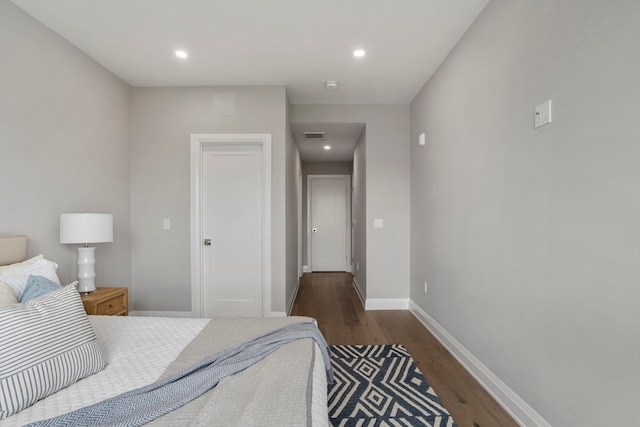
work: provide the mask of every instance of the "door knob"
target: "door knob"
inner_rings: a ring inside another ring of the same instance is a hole
[[[211,239],[204,239],[204,245],[207,246],[211,246]]]

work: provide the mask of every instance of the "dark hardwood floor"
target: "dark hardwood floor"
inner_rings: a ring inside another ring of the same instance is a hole
[[[361,303],[352,285],[352,275],[347,273],[308,273],[303,276],[291,315],[315,317],[329,345],[342,344],[402,344],[410,353],[418,366],[453,417],[459,427],[480,427],[519,426],[408,310],[364,311]]]

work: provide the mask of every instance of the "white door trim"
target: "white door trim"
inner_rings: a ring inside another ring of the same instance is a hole
[[[347,259],[345,262],[345,266],[344,271],[351,272],[351,233],[350,229],[351,225],[351,175],[307,175],[307,228],[306,232],[307,236],[307,262],[309,271],[313,273],[311,239],[311,231],[312,227],[311,222],[311,183],[313,179],[344,179],[346,183],[346,207],[347,207],[345,228],[346,238],[346,252]]]
[[[202,208],[201,202],[202,192],[202,153],[205,148],[213,146],[246,145],[262,146],[263,175],[263,202],[262,206],[263,228],[263,317],[271,316],[271,159],[272,155],[271,144],[271,134],[191,134],[190,160],[190,228],[191,264],[191,317],[201,317],[204,311],[202,261],[202,220],[201,216]]]
[[[302,218],[303,196],[303,176],[302,171],[299,171],[298,179],[297,184],[297,189],[298,223],[298,283],[303,274],[303,257],[302,253],[303,243],[303,229],[302,231],[303,223]]]

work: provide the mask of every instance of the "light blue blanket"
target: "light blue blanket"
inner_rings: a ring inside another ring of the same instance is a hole
[[[127,392],[104,401],[57,417],[31,424],[29,426],[85,426],[89,425],[112,426],[139,426],[152,421],[190,402],[216,386],[223,378],[246,369],[267,356],[283,345],[296,340],[310,338],[316,342],[321,350],[329,384],[333,384],[333,373],[331,367],[328,348],[323,336],[313,323],[296,323],[279,329],[254,339],[219,352],[195,365],[165,379],[141,388]]]

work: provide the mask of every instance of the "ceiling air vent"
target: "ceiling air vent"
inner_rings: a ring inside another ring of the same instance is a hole
[[[312,139],[321,141],[325,139],[325,132],[303,132],[304,135],[306,139]]]

